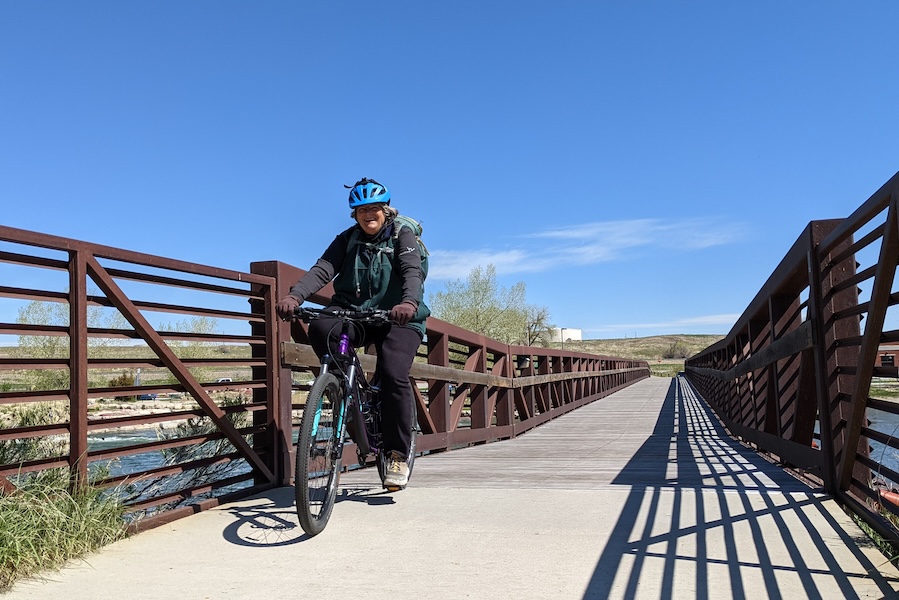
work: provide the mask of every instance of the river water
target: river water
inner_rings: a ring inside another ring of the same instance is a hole
[[[195,485],[200,481],[217,480],[248,472],[250,468],[243,460],[218,467],[212,467],[218,474],[201,476],[199,480],[192,480],[188,473],[165,477],[139,491],[142,485],[149,484],[152,480],[125,486],[115,493],[122,494],[127,503],[171,493]],[[109,471],[108,477],[115,477],[143,472],[167,465],[164,453],[158,449],[138,454],[128,455],[106,461],[96,461],[91,464],[93,471],[105,466]],[[88,446],[91,451],[111,449],[158,441],[156,429],[137,429],[118,432],[108,432],[89,435]],[[245,481],[229,486],[220,488],[212,492],[189,497],[176,504],[181,506],[193,504],[211,496],[220,496],[252,485],[252,481]]]
[[[138,429],[122,431],[92,434],[88,435],[88,447],[90,451],[104,450],[158,441],[158,437],[155,429]],[[161,451],[156,450],[134,455],[125,456],[109,461],[96,461],[102,464],[108,464],[110,471],[110,476],[115,476],[131,474],[163,466],[165,461]]]

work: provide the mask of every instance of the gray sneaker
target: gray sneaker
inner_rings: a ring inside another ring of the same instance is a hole
[[[409,471],[408,465],[404,456],[398,452],[392,450],[387,457],[387,465],[385,478],[383,483],[385,487],[390,490],[401,489],[405,488],[408,483]]]

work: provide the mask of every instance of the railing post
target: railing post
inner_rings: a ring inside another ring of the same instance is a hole
[[[750,408],[751,420],[746,424],[755,429],[763,429],[765,410],[768,400],[773,394],[773,385],[768,368],[758,371],[754,371],[749,374],[752,393]],[[770,345],[772,328],[769,319],[757,319],[749,321],[749,335],[750,353],[754,354],[761,351],[764,347]]]
[[[743,383],[745,379],[745,375],[733,379],[733,384],[731,394],[728,399],[728,416],[734,421],[739,413],[738,409],[743,387]],[[743,357],[740,342],[742,336],[738,335],[735,339],[731,352],[731,368],[735,367],[739,364]]]
[[[839,490],[849,490],[856,458],[856,450],[859,443],[861,428],[866,425],[866,411],[872,378],[895,274],[899,252],[899,234],[897,220],[897,195],[894,191],[890,202],[871,294],[869,307],[865,321],[865,331],[858,357],[858,363],[845,434],[845,449],[839,463]]]
[[[823,458],[822,475],[825,489],[836,496],[838,486],[837,475],[837,463],[840,453],[844,451],[842,437],[834,428],[840,421],[841,385],[846,376],[837,375],[839,366],[855,366],[850,353],[836,347],[836,339],[858,334],[858,321],[854,325],[855,331],[851,330],[852,326],[844,321],[834,323],[834,312],[857,303],[857,292],[852,288],[852,299],[847,302],[846,292],[830,297],[831,289],[851,273],[846,269],[834,266],[827,278],[823,277],[822,259],[818,245],[827,233],[833,229],[833,224],[824,225],[818,222],[811,222],[806,231],[808,243],[809,318],[813,320],[814,348],[818,412],[821,436],[821,450]],[[854,273],[854,257],[850,257],[853,265],[850,271]],[[832,252],[848,245],[844,243]]]
[[[549,413],[552,407],[552,387],[550,383],[542,383],[537,388],[537,397],[538,407],[541,413]],[[540,375],[546,375],[551,373],[551,357],[542,355],[539,359],[537,373]]]
[[[71,250],[69,254],[69,427],[69,459],[71,483],[73,487],[86,483],[88,479],[88,451],[87,432],[88,394],[88,336],[87,313],[87,259],[84,250]]]
[[[514,407],[513,403],[514,389],[502,388],[497,391],[496,409],[495,410],[496,414],[497,426],[505,426],[514,424]],[[513,378],[515,374],[513,367],[513,358],[512,348],[507,346],[506,354],[501,356],[495,363],[493,372],[496,376]]]
[[[520,420],[525,420],[532,417],[536,414],[535,385],[530,385],[525,388],[516,388],[515,395],[518,407]],[[524,356],[519,354],[516,359],[516,365],[520,377],[527,377],[535,375],[533,355],[529,354]]]
[[[270,462],[269,467],[281,486],[289,485],[292,479],[294,454],[292,416],[292,377],[290,369],[281,366],[281,342],[291,340],[290,324],[277,319],[274,312],[274,306],[278,299],[286,295],[290,287],[302,273],[299,269],[277,261],[251,262],[250,272],[275,278],[275,287],[254,285],[254,292],[262,295],[263,299],[254,303],[253,312],[266,315],[264,323],[252,323],[253,335],[265,334],[265,345],[253,345],[251,350],[253,358],[266,358],[265,367],[253,367],[253,379],[266,379],[266,389],[253,389],[253,402],[265,402],[266,410],[264,414],[257,412],[253,414],[255,426],[268,426],[269,434],[262,439],[256,440],[254,435],[254,450],[269,449]]]
[[[791,402],[790,410],[795,412],[797,407],[794,399],[797,391],[797,385],[793,377],[799,367],[798,361],[792,356],[773,362],[768,368],[770,386],[766,401],[764,432],[780,437],[783,432],[783,422],[790,420],[781,416],[782,411],[786,410],[784,402]],[[771,344],[799,326],[799,297],[783,294],[774,294],[768,298],[768,310],[771,327]]]
[[[428,411],[433,422],[436,432],[444,433],[449,431],[450,415],[450,395],[448,382],[441,380],[428,380],[428,396],[429,402]],[[428,353],[428,364],[443,367],[449,367],[449,338],[444,334],[429,331],[427,339]]]
[[[471,429],[479,429],[488,427],[488,422],[490,418],[488,403],[488,387],[485,385],[479,385],[475,384],[471,386],[470,401],[471,425]],[[479,373],[487,373],[487,349],[484,344],[474,348],[466,364],[466,370],[473,371]]]

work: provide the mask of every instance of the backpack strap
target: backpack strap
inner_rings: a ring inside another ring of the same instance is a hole
[[[422,253],[423,258],[428,256],[429,253],[421,237],[423,229],[420,223],[410,217],[403,215],[397,215],[394,220],[394,240],[398,239],[401,228],[405,227],[411,230],[414,235]]]
[[[367,271],[360,257],[360,252],[364,248],[373,253],[387,255],[392,260],[395,253],[394,246],[397,235],[398,227],[394,227],[395,231],[393,236],[386,238],[387,241],[394,240],[394,244],[383,246],[362,240],[360,230],[354,226],[351,231],[347,246],[347,252],[354,253],[353,284],[357,297],[361,295],[361,282],[363,274]]]

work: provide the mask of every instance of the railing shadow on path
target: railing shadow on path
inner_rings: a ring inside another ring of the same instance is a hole
[[[653,597],[672,598],[691,590],[690,597],[701,599],[716,597],[728,579],[732,598],[784,598],[794,593],[798,577],[807,598],[859,598],[852,580],[868,576],[885,597],[894,597],[894,589],[872,561],[856,549],[860,541],[847,534],[820,501],[827,498],[822,489],[813,489],[728,436],[713,413],[682,376],[673,379],[652,434],[611,483],[632,487],[618,520],[600,556],[583,598],[644,597],[647,584],[653,588]],[[830,548],[839,546],[852,548],[861,568],[858,572],[843,572]],[[646,582],[649,562],[653,560],[652,574],[662,571],[661,581]],[[783,585],[784,579],[794,579],[787,590]],[[841,539],[826,539],[821,531]],[[781,532],[774,540],[771,531]]]

